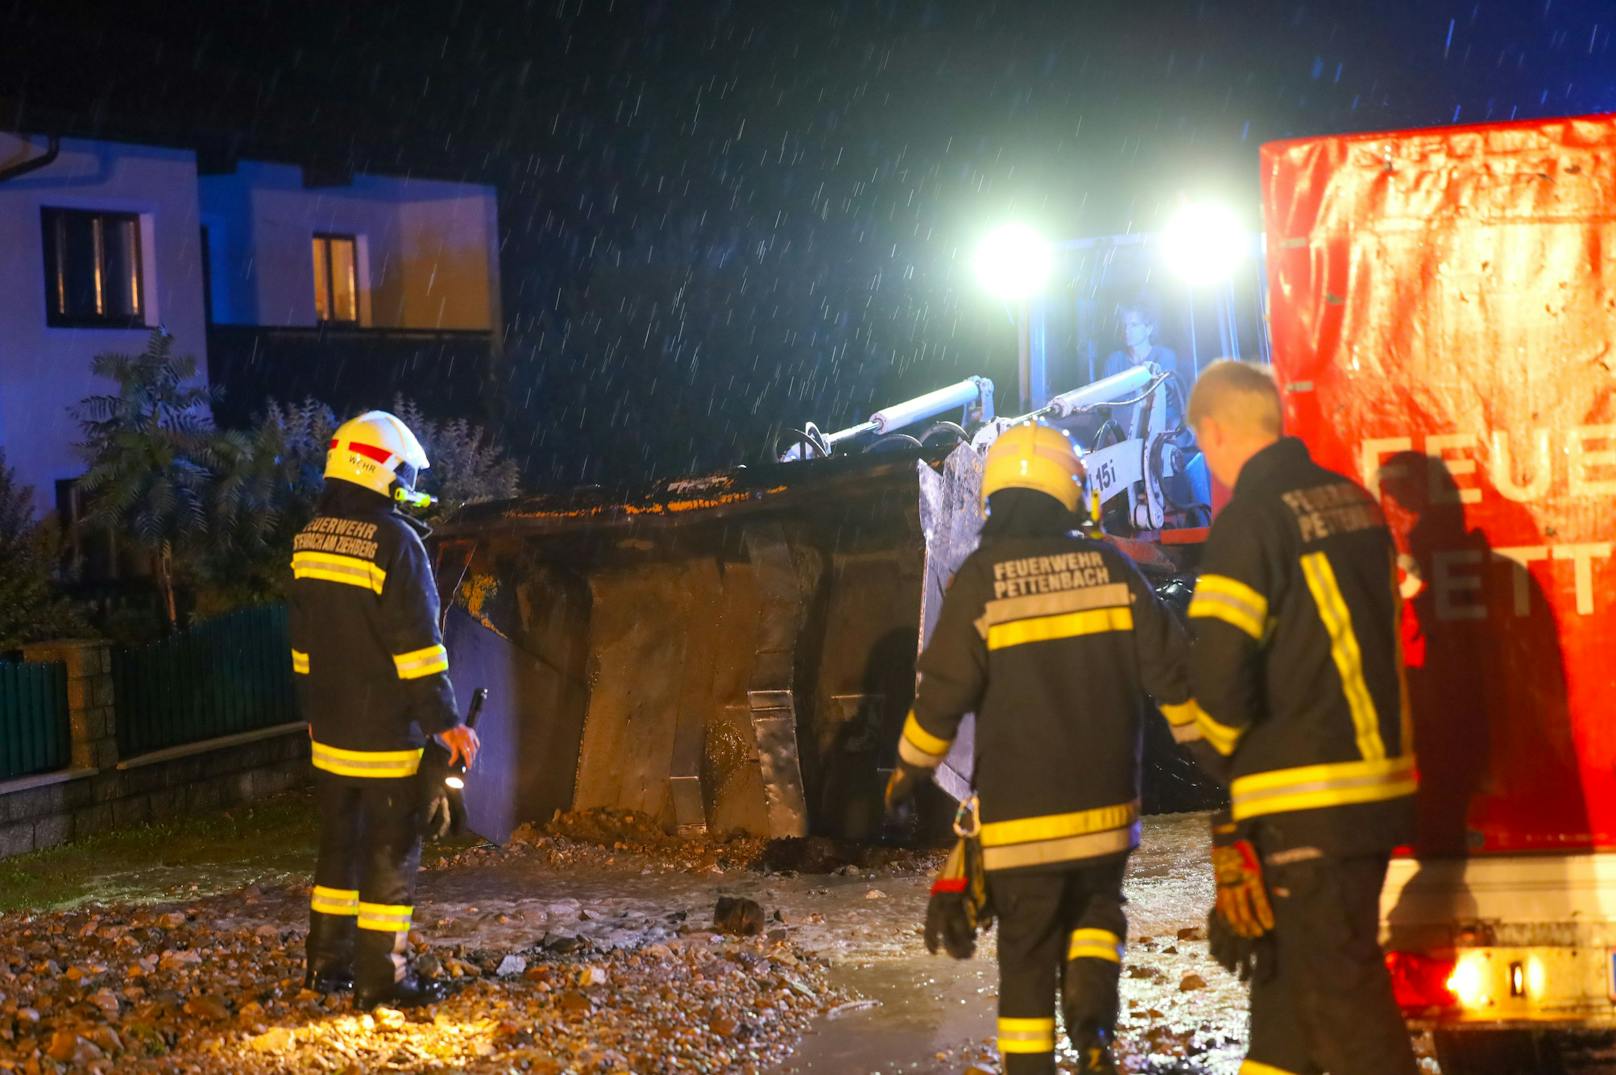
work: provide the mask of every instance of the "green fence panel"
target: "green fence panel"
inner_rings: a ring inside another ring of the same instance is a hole
[[[67,768],[71,754],[65,666],[59,663],[0,662],[0,780]]]
[[[128,756],[297,720],[285,606],[275,605],[240,610],[196,624],[186,632],[147,646],[126,648],[115,652],[113,663],[118,701],[118,731],[120,752]]]

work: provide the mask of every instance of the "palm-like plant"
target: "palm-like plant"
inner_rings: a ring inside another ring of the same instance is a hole
[[[216,456],[211,408],[213,392],[195,383],[197,364],[194,357],[173,355],[173,338],[160,330],[153,332],[140,355],[102,354],[92,359],[92,372],[115,381],[117,392],[87,397],[73,410],[85,437],[79,446],[89,468],[79,484],[86,494],[85,524],[115,527],[151,559],[171,627],[177,625],[174,571],[175,558],[207,539],[209,499]]]

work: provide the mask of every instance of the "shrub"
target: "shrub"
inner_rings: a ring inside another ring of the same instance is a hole
[[[0,651],[8,651],[26,643],[54,638],[81,636],[88,630],[74,606],[58,593],[55,584],[60,552],[59,532],[53,520],[36,522],[33,515],[33,488],[20,484],[0,450]]]
[[[515,496],[519,489],[517,464],[491,443],[485,430],[462,419],[437,422],[425,416],[414,402],[400,398],[395,401],[395,414],[408,425],[422,444],[432,465],[423,473],[420,484],[423,490],[440,499],[427,517],[436,520],[448,519],[467,505]]]
[[[88,397],[73,411],[85,434],[80,449],[90,467],[80,484],[87,497],[84,525],[115,527],[150,558],[171,628],[178,624],[176,589],[183,588],[196,597],[195,612],[205,615],[280,597],[288,580],[291,537],[310,519],[322,487],[325,455],[338,418],[328,406],[311,398],[298,404],[270,403],[256,424],[247,430],[217,430],[211,419],[212,390],[195,385],[196,360],[173,355],[173,338],[155,331],[140,356],[105,354],[93,359],[93,371],[116,382],[117,392]],[[441,500],[427,516],[441,521],[471,503],[516,495],[517,465],[489,443],[486,431],[462,419],[438,422],[426,417],[415,403],[400,398],[395,411],[417,433],[433,464],[422,476],[422,488]]]

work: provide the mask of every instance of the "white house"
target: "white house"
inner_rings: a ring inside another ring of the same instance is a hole
[[[495,197],[492,187],[421,179],[355,175],[347,184],[309,187],[299,167],[243,160],[232,173],[200,178],[201,222],[207,233],[213,322],[222,324],[308,328],[320,323],[369,328],[488,331],[498,323],[498,245]]]
[[[57,151],[45,136],[0,133],[0,446],[44,512],[57,506],[59,487],[83,471],[73,447],[80,434],[69,410],[84,397],[111,387],[90,375],[90,358],[106,351],[139,352],[152,328],[163,327],[224,394],[221,421],[244,421],[271,395],[285,399],[313,395],[343,410],[386,404],[401,390],[444,412],[473,415],[497,347],[500,320],[497,215],[494,188],[476,184],[362,175],[316,185],[298,166],[243,160],[227,173],[201,175],[192,150],[62,138]]]
[[[140,352],[152,327],[163,326],[174,336],[177,351],[205,359],[206,329],[195,153],[185,150],[63,138],[57,157],[45,166],[0,182],[0,447],[22,480],[35,488],[35,507],[44,512],[54,508],[57,481],[74,477],[83,469],[72,447],[80,435],[69,409],[86,396],[107,390],[109,384],[90,375],[91,358],[101,352]],[[0,173],[49,152],[47,138],[0,133]]]

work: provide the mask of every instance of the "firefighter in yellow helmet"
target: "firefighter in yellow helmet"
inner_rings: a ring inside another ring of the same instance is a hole
[[[314,519],[294,538],[290,611],[292,662],[303,712],[310,724],[321,832],[307,943],[307,985],[329,993],[353,986],[357,1007],[420,1005],[443,998],[442,985],[416,977],[406,956],[426,797],[419,776],[425,735],[434,737],[453,759],[475,759],[478,737],[459,717],[439,628],[439,604],[420,524],[395,509],[431,503],[414,485],[429,462],[417,438],[397,416],[372,410],[339,426],[328,449],[324,488]]]
[[[1147,713],[1146,694],[1174,713],[1189,705],[1184,634],[1131,562],[1112,546],[1077,533],[1084,470],[1066,434],[1040,423],[1025,423],[1004,431],[988,452],[982,489],[986,518],[978,549],[963,563],[947,593],[933,636],[920,659],[917,693],[898,745],[899,763],[887,790],[889,810],[912,795],[948,753],[964,713],[976,713],[974,778],[980,805],[982,855],[991,907],[997,918],[1000,977],[998,1040],[1007,1075],[1054,1075],[1056,993],[1082,1072],[1116,1072],[1111,1052],[1126,927],[1121,884],[1128,855],[1138,842],[1142,721]]]

